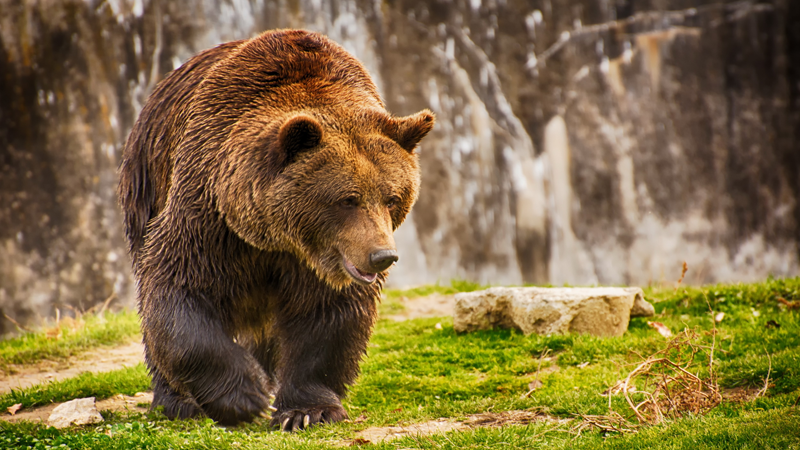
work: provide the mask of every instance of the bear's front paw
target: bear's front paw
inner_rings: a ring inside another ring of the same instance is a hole
[[[347,414],[341,405],[331,405],[329,406],[318,406],[306,408],[290,409],[283,410],[273,413],[270,425],[273,427],[279,427],[283,431],[296,431],[306,429],[317,424],[338,422],[348,418]]]
[[[202,405],[202,408],[208,417],[213,419],[223,425],[236,425],[242,422],[250,422],[256,417],[268,417],[267,410],[272,409],[270,405],[268,393],[264,389],[260,388],[252,380],[247,380],[227,393],[220,396],[214,400]]]

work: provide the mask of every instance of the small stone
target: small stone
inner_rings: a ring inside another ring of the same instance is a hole
[[[645,300],[642,289],[637,287],[633,287],[624,289],[635,294],[634,303],[631,309],[630,317],[651,317],[655,315],[655,311],[654,306]]]
[[[77,399],[69,401],[58,406],[53,410],[48,420],[48,424],[56,428],[63,428],[75,425],[95,424],[103,421],[102,417],[97,410],[96,406],[95,397],[89,397],[87,398]]]
[[[497,327],[518,329],[527,334],[535,333],[545,335],[556,333],[561,334],[569,332],[584,333],[600,336],[621,336],[627,329],[634,305],[639,303],[637,314],[654,313],[653,307],[643,299],[641,288],[540,288],[536,287],[514,288],[497,287],[486,290],[456,295],[454,327],[457,332],[466,332]]]

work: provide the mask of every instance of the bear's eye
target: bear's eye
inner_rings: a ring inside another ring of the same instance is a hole
[[[386,205],[389,209],[394,209],[400,202],[400,198],[396,196],[392,196],[387,200]]]
[[[340,205],[345,208],[354,208],[358,206],[359,201],[358,197],[353,195],[354,196],[351,196],[347,197],[340,202]]]

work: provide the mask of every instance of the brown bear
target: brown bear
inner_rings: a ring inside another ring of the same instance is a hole
[[[320,34],[295,30],[265,32],[254,39],[228,43],[200,53],[167,76],[151,94],[127,140],[120,170],[119,193],[137,286],[146,362],[153,379],[154,407],[161,405],[169,418],[186,418],[203,414],[225,425],[249,421],[273,409],[271,424],[288,431],[347,418],[340,400],[357,377],[376,316],[376,306],[387,270],[398,258],[392,233],[401,224],[417,198],[420,175],[415,146],[433,128],[434,116],[428,109],[404,118],[388,114],[375,86],[364,67],[343,48]]]

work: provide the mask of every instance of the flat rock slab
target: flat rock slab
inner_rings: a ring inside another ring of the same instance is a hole
[[[56,428],[63,428],[75,425],[80,425],[93,424],[103,422],[103,418],[99,413],[96,407],[95,397],[89,397],[87,398],[77,399],[69,401],[58,406],[53,410],[48,420],[48,424]]]
[[[654,314],[654,307],[644,300],[641,288],[618,288],[612,287],[582,288],[496,287],[485,290],[455,295],[454,328],[458,332],[492,329],[496,327],[517,329],[526,334],[545,334],[584,333],[599,336],[620,336],[626,331],[631,316],[649,316]]]

